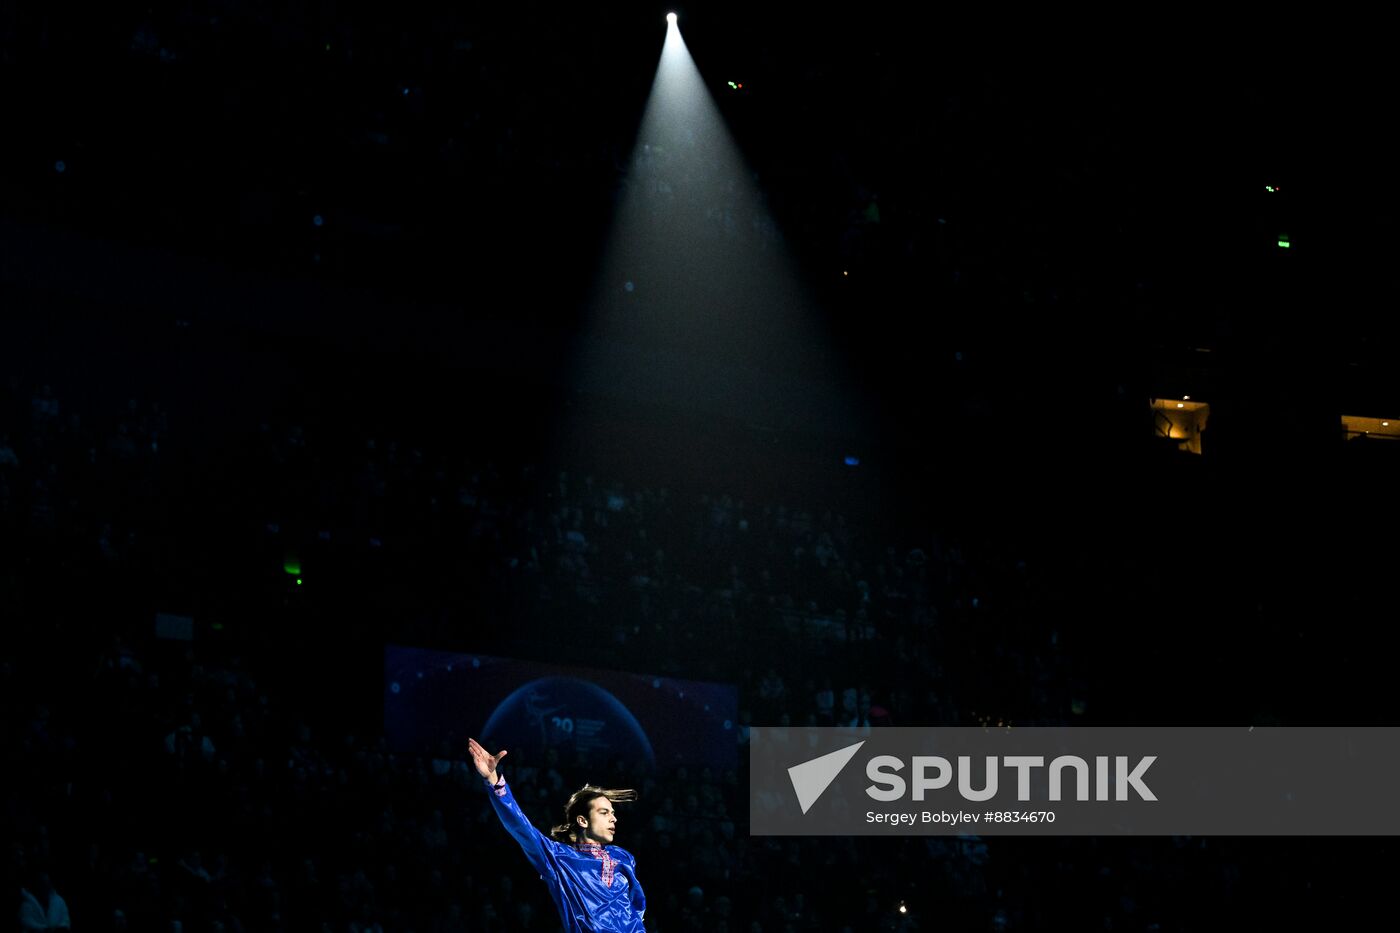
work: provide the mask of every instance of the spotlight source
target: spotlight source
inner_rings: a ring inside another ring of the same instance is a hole
[[[669,12],[666,16],[667,23],[671,25],[675,25],[677,21],[677,15],[673,12]]]

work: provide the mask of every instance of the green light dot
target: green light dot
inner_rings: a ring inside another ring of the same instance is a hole
[[[302,585],[302,581],[303,582],[301,578],[297,578],[296,583],[298,585]]]

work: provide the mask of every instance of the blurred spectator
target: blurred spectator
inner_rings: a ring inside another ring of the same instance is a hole
[[[20,895],[19,924],[21,930],[27,931],[72,929],[66,901],[55,891],[47,872],[37,872],[29,887],[21,888]]]

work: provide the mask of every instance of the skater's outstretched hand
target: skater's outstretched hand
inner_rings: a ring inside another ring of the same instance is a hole
[[[475,766],[479,774],[493,784],[498,783],[499,778],[497,769],[500,761],[506,756],[507,751],[503,750],[493,756],[473,738],[469,738],[469,749]]]

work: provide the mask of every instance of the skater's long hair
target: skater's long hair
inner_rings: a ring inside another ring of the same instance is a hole
[[[551,827],[550,836],[556,841],[577,846],[584,839],[583,832],[576,819],[582,816],[587,822],[591,809],[592,802],[599,797],[605,797],[611,802],[629,802],[637,800],[637,792],[633,789],[605,788],[586,784],[571,796],[566,806],[565,823]]]

